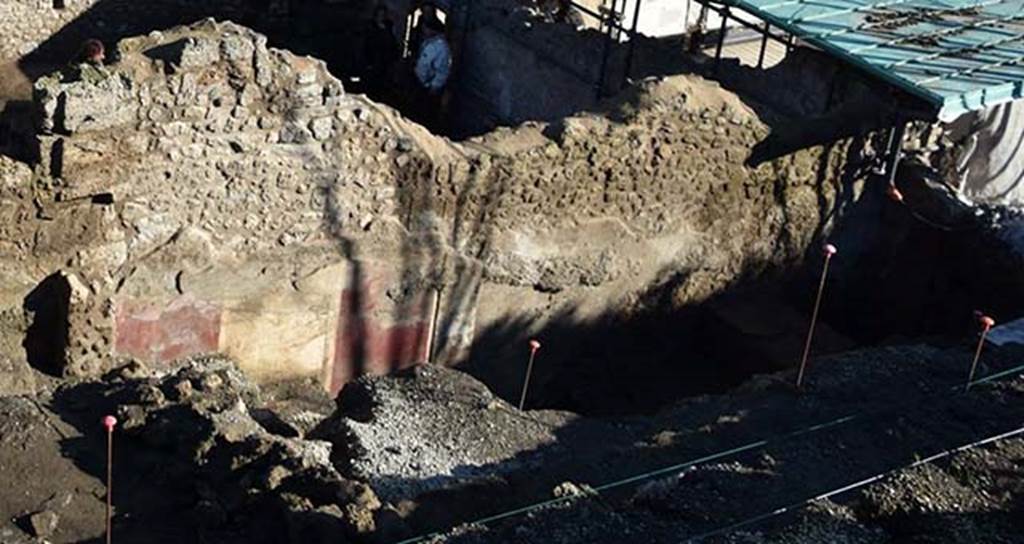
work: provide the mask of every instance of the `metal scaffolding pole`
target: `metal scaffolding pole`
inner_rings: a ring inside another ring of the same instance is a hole
[[[896,176],[899,164],[902,158],[903,150],[902,144],[907,124],[904,119],[897,119],[896,124],[891,130],[890,137],[889,163],[886,174],[889,186],[895,186]]]
[[[725,5],[719,13],[722,19],[720,30],[718,37],[715,56],[715,68],[717,69],[721,58],[725,37],[727,30],[727,24],[729,16],[729,7]]]
[[[615,20],[615,15],[617,12],[618,0],[612,0],[610,7],[602,21],[603,30],[605,31],[606,37],[598,79],[596,86],[596,99],[599,100],[603,97],[603,91],[607,68],[609,61],[613,39],[612,30],[618,26]]]
[[[631,30],[629,37],[629,44],[626,63],[623,76],[623,88],[627,85],[631,75],[632,68],[635,49],[635,42],[638,36],[637,32],[639,19],[641,11],[642,0],[636,0]]]
[[[770,30],[770,23],[766,22],[764,28],[761,41],[759,55],[758,59],[757,68],[763,68],[763,64],[765,56],[768,38]]]

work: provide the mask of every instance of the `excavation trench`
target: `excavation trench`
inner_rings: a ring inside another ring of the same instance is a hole
[[[912,209],[885,199],[884,183],[864,174],[876,132],[782,141],[789,119],[694,73],[644,80],[597,110],[490,132],[463,142],[448,141],[344,86],[321,61],[267,48],[267,38],[235,24],[205,22],[123,41],[97,81],[41,77],[32,93],[39,118],[34,169],[0,156],[4,320],[26,327],[0,343],[2,362],[23,360],[52,376],[76,378],[54,392],[53,410],[83,436],[64,440],[67,459],[43,444],[37,450],[74,462],[81,473],[100,475],[102,438],[94,422],[116,410],[140,470],[125,486],[123,523],[142,535],[170,512],[185,512],[198,530],[229,531],[241,541],[336,541],[337,536],[407,536],[549,496],[562,481],[600,483],[793,428],[793,421],[845,416],[867,397],[881,403],[938,390],[962,375],[963,345],[973,336],[975,308],[1008,322],[1024,297],[1017,256],[974,214],[946,229],[918,220],[928,199],[904,189]],[[836,244],[812,353],[811,382],[829,393],[820,399],[754,376],[792,368],[799,360],[822,267],[821,243]],[[924,339],[933,345],[849,355],[845,365],[869,370],[840,375],[820,355]],[[532,338],[541,342],[524,411],[517,410]],[[33,395],[35,386],[2,384],[6,395]],[[804,466],[806,448],[792,448],[788,467]],[[895,439],[886,453],[905,457],[911,444]],[[176,484],[174,493],[154,493],[151,481]],[[311,25],[309,33],[329,42],[328,26]],[[807,125],[839,125],[843,118],[823,118]],[[853,440],[871,442],[871,432],[856,431]]]
[[[527,407],[561,409],[591,415],[649,413],[686,397],[728,391],[754,375],[796,368],[799,363],[824,262],[819,244],[807,248],[804,260],[793,265],[775,267],[738,280],[703,301],[674,308],[665,307],[688,274],[680,272],[643,295],[648,304],[640,311],[608,314],[582,325],[568,320],[546,324],[535,336],[543,341],[531,378]],[[1009,246],[994,236],[988,216],[960,223],[957,229],[941,229],[915,218],[907,209],[880,196],[863,199],[860,205],[870,210],[839,225],[828,239],[842,248],[831,262],[811,352],[811,368],[817,357],[865,348],[921,342],[942,346],[971,345],[979,331],[975,311],[983,311],[1003,322],[1017,318],[1024,287],[1015,271],[1020,261]],[[517,402],[524,382],[528,351],[524,346],[511,358],[506,343],[489,345],[488,336],[476,341],[465,369],[511,402]],[[827,366],[811,372],[829,372]]]

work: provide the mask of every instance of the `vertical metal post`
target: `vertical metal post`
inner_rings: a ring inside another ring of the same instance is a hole
[[[409,58],[412,54],[410,44],[412,34],[412,30],[415,24],[416,16],[415,3],[413,6],[413,10],[408,13],[406,17],[406,25],[403,33],[402,54],[403,59]]]
[[[440,287],[433,287],[431,291],[430,307],[431,311],[424,351],[421,357],[422,362],[429,364],[433,362],[433,353],[435,341],[437,325],[440,311],[440,305],[441,291]]]
[[[715,57],[715,68],[717,69],[720,61],[723,48],[729,14],[729,9],[726,5],[719,13],[722,18],[722,21],[717,43]]]
[[[970,390],[970,388],[973,383],[978,361],[979,361],[983,346],[984,346],[985,339],[989,329],[984,327],[981,334],[970,369],[970,372],[964,390],[965,392]]]
[[[113,453],[113,448],[112,427],[107,430],[107,463],[106,486],[107,484],[105,519],[106,517],[106,544],[112,544],[112,475]]]
[[[637,38],[638,23],[641,10],[641,4],[642,0],[635,0],[636,4],[634,10],[634,14],[629,37],[629,44],[626,63],[624,71],[622,87],[625,87],[629,80],[631,73],[633,62],[633,58],[635,50],[635,41]]]
[[[808,358],[816,323],[819,314],[820,306],[825,285],[830,262],[832,257],[836,252],[835,246],[827,243],[824,247],[825,258],[819,285],[806,341],[796,381],[796,388],[799,390],[802,386]]]
[[[521,412],[524,408],[529,384],[536,353],[542,345],[535,339],[529,341],[530,351],[530,355],[525,378],[518,407]]]
[[[902,158],[902,142],[906,128],[906,121],[900,119],[892,130],[890,134],[889,164],[886,172],[889,186],[895,186],[895,183],[898,166]]]
[[[765,56],[769,33],[770,31],[770,23],[765,23],[762,37],[757,65],[758,70],[759,69],[763,68],[763,64]]]
[[[610,9],[606,12],[605,19],[602,23],[605,28],[606,37],[598,79],[596,86],[596,100],[600,100],[603,96],[603,90],[607,68],[611,51],[613,37],[612,32],[616,10],[618,5],[617,0],[612,0]]]

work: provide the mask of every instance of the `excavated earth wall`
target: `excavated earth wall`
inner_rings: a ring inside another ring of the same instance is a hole
[[[156,365],[199,353],[226,352],[259,381],[314,374],[333,392],[355,375],[390,371],[425,359],[433,329],[435,359],[450,364],[464,362],[481,331],[497,332],[503,354],[520,355],[522,341],[555,323],[578,323],[604,315],[643,312],[654,294],[674,307],[700,301],[744,277],[797,260],[831,221],[840,183],[851,200],[859,187],[843,168],[864,145],[850,140],[799,151],[752,167],[745,161],[770,130],[739,97],[693,75],[645,83],[616,111],[503,130],[456,145],[357,95],[349,95],[319,61],[268,48],[264,37],[234,24],[207,22],[121,41],[117,64],[50,76],[36,83],[41,163],[34,170],[2,158],[2,313],[18,323],[5,355],[14,362],[21,356],[55,374],[96,375],[126,357]]]

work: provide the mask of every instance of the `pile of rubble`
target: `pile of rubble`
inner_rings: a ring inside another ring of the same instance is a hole
[[[167,369],[153,370],[134,362],[111,372],[101,381],[69,382],[36,397],[0,397],[6,417],[0,437],[0,466],[17,467],[32,461],[40,466],[24,475],[12,474],[11,485],[25,485],[27,502],[10,504],[16,525],[3,527],[15,542],[23,532],[43,537],[83,537],[100,529],[103,469],[101,415],[116,414],[115,449],[115,530],[126,539],[186,539],[196,535],[222,542],[339,542],[340,536],[357,541],[386,540],[410,533],[396,505],[408,510],[423,493],[444,487],[452,489],[530,466],[530,453],[556,440],[552,432],[576,416],[552,412],[523,413],[499,399],[470,376],[443,367],[416,367],[393,377],[364,377],[345,388],[334,407],[315,383],[268,386],[263,390],[245,377],[234,362],[218,357],[199,357]],[[67,481],[67,499],[46,499],[59,487],[58,479]]]
[[[10,485],[23,491],[0,499],[14,520],[0,528],[6,542],[28,542],[29,535],[66,543],[102,533],[105,434],[98,422],[104,413],[116,414],[114,469],[115,532],[127,541],[312,542],[388,542],[446,528],[443,542],[564,541],[615,542],[632,535],[652,542],[675,541],[755,517],[863,477],[907,465],[922,456],[1002,431],[1019,416],[1024,383],[1016,374],[956,395],[967,350],[906,347],[852,353],[820,363],[804,395],[794,396],[787,375],[765,376],[730,394],[692,399],[652,417],[593,420],[562,412],[516,410],[470,376],[443,367],[418,366],[387,377],[363,377],[346,386],[332,406],[311,383],[258,388],[230,361],[219,357],[194,358],[172,368],[155,370],[133,363],[109,373],[103,380],[68,383],[37,397],[0,397],[0,467],[11,470]],[[909,470],[856,492],[842,502],[818,501],[808,509],[794,509],[799,519],[721,533],[722,542],[810,542],[827,537],[853,542],[880,542],[894,534],[939,534],[950,529],[952,511],[972,525],[971,534],[986,539],[1012,530],[1019,501],[1020,438]],[[657,477],[632,477],[687,459],[697,459],[770,437],[762,446]],[[553,498],[564,501],[484,526],[458,523]],[[994,353],[982,373],[999,371],[1020,352]],[[593,491],[615,480],[632,481],[611,493]],[[790,436],[793,430],[829,421],[822,429]]]
[[[59,389],[53,399],[58,411],[86,410],[73,417],[92,422],[103,406],[115,412],[119,420],[118,473],[133,475],[126,479],[151,491],[180,495],[169,502],[186,508],[170,513],[201,534],[256,535],[269,530],[261,539],[322,542],[336,542],[340,533],[352,538],[375,531],[381,503],[368,485],[342,477],[331,462],[331,444],[268,432],[263,422],[278,416],[264,407],[259,388],[244,377],[233,362],[215,358],[195,359],[170,372],[151,373],[134,364],[118,371],[107,383],[90,382]],[[159,515],[139,506],[147,501],[119,500],[119,514],[129,524],[161,522],[145,519],[146,514]],[[145,489],[124,489],[124,498],[144,495]]]
[[[578,418],[573,414],[550,411],[522,412],[496,396],[481,383],[466,374],[434,365],[420,365],[387,377],[363,377],[345,386],[338,398],[339,410],[312,433],[311,437],[329,440],[334,446],[332,459],[349,474],[368,482],[383,496],[391,500],[414,497],[429,490],[466,484],[480,478],[489,479],[543,462],[543,457],[558,455],[556,431]]]

